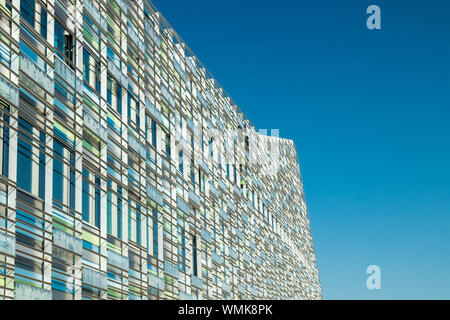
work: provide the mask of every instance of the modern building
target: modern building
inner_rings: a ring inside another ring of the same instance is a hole
[[[321,299],[321,290],[296,150],[293,142],[256,130],[227,94],[150,2],[141,0],[0,0],[0,296],[7,299]]]

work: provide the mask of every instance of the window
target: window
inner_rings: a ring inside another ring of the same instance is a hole
[[[186,245],[185,232],[183,228],[181,228],[179,237],[178,254],[178,267],[180,271],[186,272]]]
[[[54,139],[53,146],[54,155],[53,162],[53,197],[57,202],[54,204],[61,208],[62,208],[61,203],[75,210],[75,156],[74,152],[57,139]]]
[[[183,168],[184,170],[183,165],[183,150],[180,150],[178,156],[179,154],[178,167],[179,171],[183,174],[184,173]]]
[[[120,114],[122,114],[122,95],[121,93],[122,89],[120,85],[118,85],[116,81],[108,75],[107,80],[107,101],[110,106]]]
[[[158,238],[158,211],[155,209],[154,208],[152,213],[153,217],[153,255],[157,260],[158,258],[158,251],[159,253],[158,247],[159,243]]]
[[[210,156],[211,157],[213,157],[213,138],[211,138],[208,143],[209,150]]]
[[[44,198],[45,178],[45,134],[41,131],[33,127],[30,123],[19,116],[19,136],[18,141],[17,164],[17,186],[22,189],[32,194],[37,197]],[[36,140],[40,141],[39,146],[37,146]]]
[[[31,256],[17,255],[15,261],[15,278],[17,282],[27,283],[32,285],[38,287],[42,284],[44,274],[43,262],[41,259]],[[38,240],[34,240],[33,243],[42,243],[40,236]],[[17,233],[23,234],[24,231],[18,229]],[[23,239],[17,235],[18,237],[18,242]]]
[[[41,7],[41,17],[40,32],[41,36],[47,39],[47,11],[45,8]]]
[[[9,148],[10,130],[8,125],[10,121],[9,110],[9,106],[0,101],[0,119],[4,121],[0,121],[0,163],[1,169],[0,167],[0,172],[3,176],[8,177],[9,173]]]
[[[198,170],[199,176],[198,174],[199,178],[200,191],[205,192],[205,174],[201,171],[203,170]]]
[[[66,32],[66,34],[64,36],[64,54],[68,61],[72,62],[73,64],[74,60],[73,58],[74,46],[74,42],[72,34],[68,32]]]
[[[140,159],[139,155],[135,152],[131,150],[129,150],[128,155],[128,178],[129,182],[136,184],[139,188],[140,185],[142,176],[139,174],[140,164]]]
[[[100,177],[97,175],[92,173],[87,169],[83,167],[82,173],[83,177],[82,184],[82,216],[83,220],[97,227],[100,227],[100,216],[101,212],[100,199]]]
[[[204,136],[202,133],[200,138],[201,146],[202,154],[204,151],[204,143],[205,145],[204,140]]]
[[[145,115],[145,138],[147,142],[149,139],[149,121],[150,117],[147,115]]]
[[[190,169],[190,178],[193,189],[195,192],[195,174],[194,159],[193,154],[191,158]]]
[[[157,127],[156,123],[152,118],[151,122],[151,126],[152,142],[152,146],[156,148],[157,146]]]
[[[197,261],[197,243],[196,236],[193,236],[192,243],[192,254],[193,272],[194,276],[198,276]]]
[[[165,147],[166,157],[169,158],[171,157],[171,141],[170,134],[167,134],[166,132],[165,141]]]
[[[129,240],[136,242],[137,244],[141,244],[141,228],[142,224],[141,205],[137,203],[134,200],[130,199],[128,201],[128,236]]]
[[[108,111],[107,117],[107,121],[108,127],[112,129],[110,138],[116,137],[114,138],[117,139],[119,138],[115,134],[121,135],[122,133],[122,124],[118,118],[112,113]],[[108,146],[108,152],[116,156],[120,159],[122,156],[122,150],[119,146],[115,141],[115,140],[108,138],[107,144]]]
[[[1,41],[0,42],[0,64],[1,68],[11,68],[11,48],[5,43]],[[1,65],[4,64],[4,66]],[[0,18],[1,20],[1,15]]]
[[[74,70],[74,40],[72,34],[63,27],[59,21],[55,18],[55,31],[54,35],[55,39],[55,46],[56,50],[55,53],[69,65]]]
[[[134,66],[139,66],[141,62],[140,61],[139,57],[133,49],[133,47],[132,46],[128,46],[127,50],[128,60],[130,63],[127,64],[127,68],[128,72],[129,75],[133,75],[139,82],[139,75],[133,67]]]
[[[95,135],[88,129],[87,128],[83,128],[83,146],[86,148],[96,156],[100,156],[101,144],[100,139]]]
[[[35,0],[21,0],[20,3],[20,14],[30,25],[34,27],[35,15]]]
[[[107,190],[107,232],[112,235],[122,240],[122,188],[115,182],[109,179],[107,181],[108,192]]]
[[[128,124],[131,121],[135,124],[138,129],[140,126],[139,106],[139,102],[134,97],[133,93],[129,92],[128,95]]]
[[[83,73],[84,81],[92,88],[99,93],[100,93],[100,64],[97,60],[93,58],[89,52],[84,48],[83,49]]]
[[[85,12],[83,15],[83,34],[85,35],[84,40],[89,42],[91,46],[94,50],[99,51],[100,47],[100,30],[91,20]]]
[[[224,257],[225,255],[225,246],[226,248],[225,241],[226,241],[225,236],[225,227],[224,223],[221,223],[222,237],[222,253]],[[226,274],[224,274],[224,275],[226,279]]]

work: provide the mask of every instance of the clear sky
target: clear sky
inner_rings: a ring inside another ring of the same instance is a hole
[[[294,139],[298,150],[324,298],[331,299],[450,299],[450,0],[344,0],[283,0],[273,1],[239,0],[154,0],[153,2],[258,129],[278,128],[282,137]],[[367,30],[366,25],[366,8],[373,3],[381,8],[381,30]],[[366,268],[373,263],[381,268],[381,290],[367,290],[366,285]]]

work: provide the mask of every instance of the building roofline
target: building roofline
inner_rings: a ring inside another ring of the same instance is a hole
[[[181,44],[188,56],[192,58],[199,69],[204,71],[208,78],[214,80],[214,89],[221,89],[223,97],[230,99],[230,105],[235,108],[238,113],[242,115],[243,120],[247,120],[250,125],[257,131],[256,127],[240,108],[230,95],[225,89],[212,74],[204,65],[200,60],[196,54],[191,50],[187,44],[175,30],[172,26],[163,15],[150,0],[144,0],[149,6],[153,12],[158,15],[154,17],[160,22],[160,26],[164,29],[170,29],[178,44]],[[179,51],[177,47],[174,48]]]

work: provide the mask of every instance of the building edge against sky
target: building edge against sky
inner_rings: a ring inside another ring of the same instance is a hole
[[[118,0],[46,0],[0,0],[0,100],[0,298],[12,299],[320,299],[322,295],[296,149],[292,140],[279,138],[276,133],[258,132],[150,2]]]

